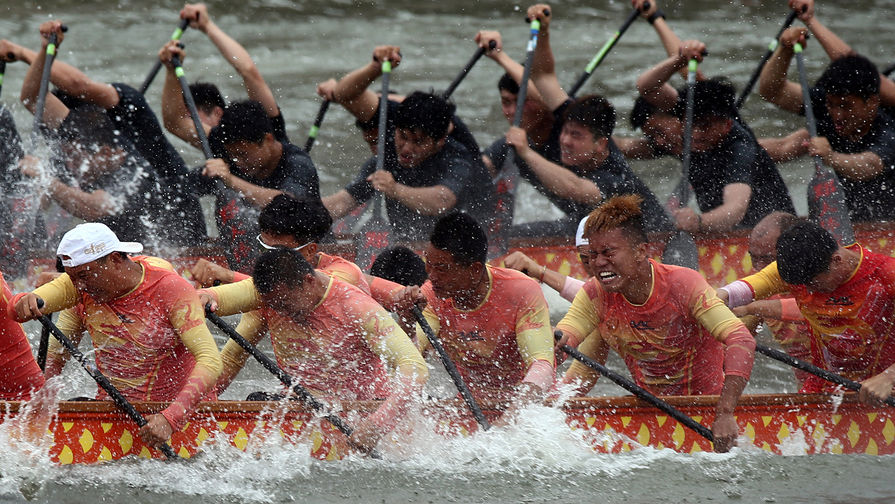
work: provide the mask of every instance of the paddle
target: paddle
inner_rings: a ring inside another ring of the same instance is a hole
[[[160,60],[156,60],[148,75],[147,75],[139,89],[140,94],[144,94],[150,86],[160,69],[162,64]],[[184,19],[173,33],[171,36],[170,40],[179,41],[184,31],[188,28],[190,20]]]
[[[832,169],[825,167],[822,161],[818,156],[814,156],[815,173],[809,184],[808,189],[809,217],[814,221],[831,233],[839,243],[846,246],[855,243],[855,236],[850,220],[841,184],[836,174]],[[817,127],[810,95],[810,90],[805,71],[801,44],[795,43],[794,48],[802,91],[807,127],[811,138],[817,137]]]
[[[621,26],[614,34],[601,48],[585,68],[584,72],[580,75],[578,79],[572,87],[568,94],[569,98],[574,98],[580,89],[593,72],[602,62],[605,57],[640,14],[642,12],[635,8]],[[642,6],[645,11],[651,7],[648,1]]]
[[[688,64],[688,70],[686,92],[686,101],[685,120],[683,136],[682,157],[682,176],[680,181],[675,188],[669,201],[669,206],[673,208],[680,208],[686,206],[690,198],[690,190],[689,173],[691,162],[691,156],[693,121],[694,97],[696,78],[698,67],[698,61],[695,59],[691,59]]]
[[[895,64],[893,64],[883,70],[882,73],[887,77],[889,77],[894,71],[895,73]]]
[[[363,269],[369,267],[381,251],[389,246],[389,224],[382,215],[383,197],[381,193],[377,191],[374,196],[371,217],[358,232],[356,242],[356,263]],[[384,170],[387,129],[388,96],[390,77],[392,66],[390,61],[386,59],[381,64],[382,71],[379,110],[376,171]]]
[[[33,126],[31,135],[32,141],[37,138],[43,120],[42,116],[44,111],[51,73],[52,64],[55,58],[58,38],[56,32],[49,34],[49,41],[46,50],[46,57],[39,87],[39,91],[34,114]],[[61,31],[67,33],[68,27],[62,24]]]
[[[773,54],[777,47],[779,39],[785,30],[791,26],[798,14],[796,11],[792,11],[786,18],[783,24],[769,44],[768,49],[760,61],[740,95],[735,102],[735,106],[738,110],[742,106],[758,79],[764,66]]]
[[[447,99],[452,95],[454,91],[465,78],[468,73],[483,55],[485,51],[485,48],[479,47],[464,67],[447,88],[442,95],[443,99]],[[496,47],[496,41],[492,40],[489,44],[488,50],[494,50]]]
[[[412,311],[418,323],[424,332],[428,340],[438,354],[446,370],[477,421],[483,429],[487,431],[490,427],[490,424],[484,415],[476,400],[472,395],[455,365],[447,354],[445,349],[418,307],[414,306]]]
[[[306,389],[300,384],[294,381],[292,377],[280,368],[276,362],[261,351],[254,345],[248,341],[219,316],[206,307],[206,318],[225,333],[231,339],[251,355],[266,369],[278,378],[283,384],[291,389],[300,401],[319,413],[334,426],[349,438],[355,430],[347,425],[340,416],[327,412],[326,406],[318,400]],[[373,449],[369,454],[373,458],[377,459],[382,457]]]
[[[60,331],[47,315],[41,315],[38,319],[42,326],[47,329],[80,364],[96,382],[109,396],[120,409],[140,427],[146,425],[147,421],[108,379],[97,369],[87,359],[66,335]],[[166,442],[158,447],[168,460],[174,460],[180,458]],[[43,299],[38,299],[38,309],[42,308],[44,304]]]
[[[308,154],[315,142],[324,118],[330,104],[330,100],[325,100],[321,103],[314,122],[309,132],[304,151]]]
[[[858,391],[863,387],[859,383],[827,370],[823,369],[803,360],[794,357],[776,349],[768,347],[762,344],[756,343],[756,351],[766,356],[801,370],[815,375],[823,379],[854,391]],[[891,396],[882,402],[890,406],[895,406],[895,397]]]
[[[0,92],[2,92],[2,86],[5,73],[6,63],[6,61],[0,61]]]
[[[174,55],[171,59],[175,72],[181,86],[183,97],[192,120],[196,129],[196,133],[201,145],[203,153],[206,159],[213,159],[214,157],[203,125],[199,116],[198,111],[180,60],[178,56]]]
[[[714,443],[714,437],[712,431],[706,427],[685,414],[673,406],[662,400],[625,377],[614,372],[598,362],[584,355],[574,348],[566,344],[560,348],[568,354],[630,392],[661,410],[685,426],[691,429],[708,440]],[[562,338],[562,332],[557,330],[553,334],[558,341]]]

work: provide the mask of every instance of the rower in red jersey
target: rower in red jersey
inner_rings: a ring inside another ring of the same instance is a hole
[[[85,330],[89,333],[93,344],[96,366],[128,400],[172,401],[160,414],[149,415],[139,434],[147,444],[157,446],[169,439],[173,431],[184,427],[192,410],[202,399],[213,398],[213,387],[221,369],[220,354],[205,323],[204,311],[195,290],[165,260],[144,256],[129,257],[143,250],[141,243],[123,242],[105,225],[96,223],[80,224],[64,235],[56,251],[65,268],[65,274],[31,292],[16,295],[8,309],[9,315],[21,322],[61,310],[58,327],[77,344]],[[48,351],[47,378],[59,374],[67,357],[61,345],[54,339]],[[38,308],[38,299],[44,300],[43,309]],[[100,389],[97,398],[105,398],[105,393]]]
[[[636,383],[656,395],[720,394],[712,427],[715,451],[725,452],[734,445],[739,430],[732,414],[751,373],[755,343],[749,331],[723,303],[699,273],[687,268],[660,264],[648,257],[639,196],[627,195],[608,199],[589,215],[585,230],[589,243],[585,252],[593,276],[576,296],[568,313],[556,327],[565,334],[562,342],[578,347],[580,353],[604,363],[611,348],[622,356]],[[576,360],[562,378],[562,383],[577,383],[579,392],[584,393],[591,389],[600,375]]]
[[[423,314],[476,399],[513,400],[511,410],[527,402],[541,398],[553,385],[555,374],[554,358],[548,306],[538,283],[519,271],[486,265],[487,238],[481,226],[468,214],[456,212],[444,216],[435,223],[425,255],[429,280],[421,287],[427,303]],[[426,351],[429,341],[419,329],[416,335],[422,351]]]
[[[1,272],[0,275],[0,325],[0,400],[29,400],[33,391],[40,388],[44,385],[44,377],[32,353],[32,349],[20,324],[7,315],[7,309],[13,298],[12,294]]]
[[[860,400],[868,402],[882,401],[890,396],[895,385],[895,317],[895,258],[870,252],[858,244],[840,246],[828,231],[813,223],[801,222],[783,233],[777,241],[777,261],[759,272],[731,284],[728,295],[721,295],[731,306],[787,291],[794,296],[801,311],[811,328],[813,364],[861,383]],[[833,386],[813,375],[805,382],[804,393],[828,390]]]

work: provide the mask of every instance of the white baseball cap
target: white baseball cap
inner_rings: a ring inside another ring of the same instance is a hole
[[[100,223],[83,223],[65,233],[57,248],[57,256],[69,258],[61,260],[65,267],[76,267],[101,258],[114,252],[137,253],[143,251],[143,245],[136,242],[121,242],[113,231],[105,225]]]
[[[584,237],[584,232],[586,223],[589,216],[585,216],[580,222],[577,229],[575,239],[575,246],[578,247],[585,246],[589,245],[589,240]]]

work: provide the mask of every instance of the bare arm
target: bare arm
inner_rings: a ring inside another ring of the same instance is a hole
[[[637,80],[637,87],[640,94],[650,103],[662,110],[668,112],[674,109],[678,99],[678,92],[668,82],[675,73],[687,67],[690,58],[701,62],[706,49],[705,44],[693,40],[682,43],[677,54],[667,58],[657,65],[643,73]]]
[[[165,129],[179,138],[187,142],[196,148],[201,150],[202,146],[196,131],[195,126],[184,100],[183,91],[172,64],[172,56],[176,55],[182,62],[185,57],[185,51],[177,45],[177,41],[170,41],[159,51],[159,58],[166,68],[166,73],[162,97],[162,116]],[[211,126],[202,122],[206,136],[211,130]]]
[[[262,208],[268,204],[274,198],[284,192],[280,190],[262,187],[251,183],[231,173],[228,165],[223,159],[211,159],[206,161],[205,167],[203,170],[203,175],[208,177],[220,179],[225,186],[241,193],[250,203],[258,208]]]
[[[42,25],[42,48],[36,55],[26,74],[21,91],[20,98],[23,104],[30,112],[35,113],[43,70],[46,62],[46,50],[48,43],[48,36],[51,31],[43,29],[49,22]],[[52,130],[58,128],[69,113],[69,109],[51,93],[47,93],[45,104],[41,119],[42,123]],[[60,35],[62,30],[57,30]]]
[[[98,190],[91,192],[86,192],[74,187],[68,186],[54,178],[49,187],[49,194],[61,207],[76,217],[89,221],[97,220],[114,214],[114,207],[108,193],[102,190]]]
[[[244,47],[218,27],[211,19],[204,4],[187,4],[181,12],[181,19],[191,19],[190,26],[205,33],[227,61],[237,72],[242,77],[249,99],[260,102],[270,117],[275,117],[280,113],[274,96],[271,90],[264,80],[256,65]]]
[[[336,193],[322,198],[322,202],[334,219],[342,218],[359,205],[358,203],[344,188]]]
[[[596,206],[604,197],[594,182],[576,175],[569,170],[546,159],[528,146],[528,142],[524,132],[521,128],[512,127],[507,134],[507,142],[515,148],[518,154],[529,166],[547,190],[561,198]]]
[[[502,50],[502,40],[499,32],[495,31],[486,31],[484,30],[477,33],[475,40],[480,47],[486,48],[485,54],[501,67],[517,84],[521,84],[524,67]],[[543,101],[543,99],[534,84],[530,82],[528,88],[528,97]],[[491,41],[495,42],[496,46],[494,50],[488,49]]]
[[[807,154],[808,150],[805,142],[809,139],[808,130],[803,128],[781,138],[770,138],[772,137],[758,139],[758,143],[765,149],[775,163],[781,163],[792,160]]]
[[[401,63],[400,47],[394,46],[379,46],[374,49],[373,58],[369,63],[351,72],[339,80],[332,92],[332,100],[340,104],[360,121],[365,122],[373,118],[379,106],[379,99],[376,93],[367,88],[382,74],[381,64],[387,58],[395,68]]]
[[[627,159],[638,159],[642,160],[655,158],[655,154],[648,141],[642,137],[621,137],[613,136],[612,140]]]
[[[809,154],[819,156],[827,166],[831,167],[842,177],[850,180],[865,181],[875,178],[882,174],[885,168],[881,159],[877,154],[871,151],[849,154],[837,152],[832,149],[827,138],[823,137],[818,137],[810,139]]]
[[[552,13],[550,6],[545,4],[537,4],[528,8],[528,18],[533,19],[538,19],[541,24],[537,45],[535,49],[531,71],[531,79],[545,103],[551,111],[561,106],[569,97],[560,84],[555,71],[555,62],[551,46],[549,29]]]
[[[703,229],[712,232],[721,232],[730,230],[741,221],[747,210],[752,192],[751,187],[747,184],[739,183],[725,185],[723,193],[723,201],[722,205],[708,212],[702,214],[701,219]]]
[[[789,112],[797,113],[801,111],[803,103],[801,87],[799,83],[787,80],[786,76],[794,53],[793,48],[794,43],[800,42],[804,47],[806,30],[802,28],[791,28],[786,30],[781,37],[777,49],[762,70],[759,81],[759,92],[762,98]]]

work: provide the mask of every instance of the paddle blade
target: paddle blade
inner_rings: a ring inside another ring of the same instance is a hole
[[[843,196],[843,190],[837,177],[831,170],[822,168],[819,166],[809,184],[808,189],[809,218],[832,234],[839,243],[845,246],[855,243],[855,237],[849,216],[847,206]]]

